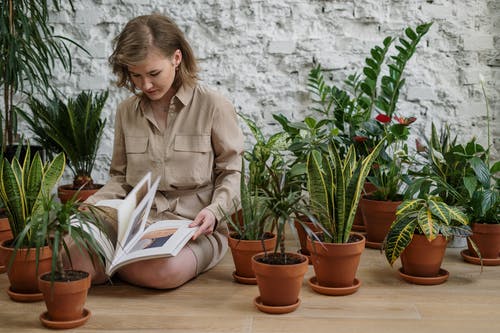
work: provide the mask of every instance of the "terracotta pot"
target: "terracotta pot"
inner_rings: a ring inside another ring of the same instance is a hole
[[[68,185],[62,185],[58,187],[58,197],[63,204],[73,197],[78,190],[73,189],[72,185],[70,184]],[[84,201],[89,197],[98,191],[103,185],[99,184],[94,184],[95,188],[91,189],[81,189],[77,197],[80,202]]]
[[[304,276],[308,269],[308,261],[306,256],[295,253],[286,253],[286,255],[292,258],[298,258],[301,263],[288,265],[273,265],[260,262],[259,259],[265,255],[262,253],[252,256],[252,265],[255,273],[260,294],[260,299],[263,304],[267,306],[273,306],[278,307],[289,306],[295,304],[299,301],[299,296]]]
[[[309,256],[310,254],[307,247],[307,238],[308,236],[304,228],[299,221],[295,220],[295,226],[299,240],[300,246],[300,253],[306,256]],[[315,227],[313,223],[308,220],[307,221],[307,217],[301,217],[300,220],[303,223],[310,229],[314,232],[318,232],[319,230]]]
[[[236,270],[235,273],[238,277],[249,278],[256,278],[252,268],[252,264],[251,260],[254,255],[266,251],[273,251],[276,244],[276,235],[267,232],[264,241],[258,240],[240,240],[234,237],[232,233],[228,239],[228,244],[231,251]]]
[[[8,218],[4,217],[0,217],[0,242],[1,242],[5,240],[12,239],[13,237],[8,220]],[[4,251],[0,248],[0,273],[4,273],[6,270],[8,252]],[[1,210],[0,214],[2,214]]]
[[[411,242],[401,254],[401,260],[403,268],[403,272],[408,275],[422,277],[433,277],[438,276],[445,253],[447,242],[446,238],[444,236],[440,235],[430,243],[425,236],[414,234]]]
[[[10,283],[11,298],[16,297],[15,294],[35,294],[40,292],[38,288],[38,275],[50,271],[51,265],[52,252],[48,246],[47,246],[40,249],[38,268],[38,272],[36,266],[36,249],[19,249],[11,266],[7,273]],[[5,244],[12,242],[10,240],[1,242],[0,249],[3,251],[7,252],[8,259],[13,255],[13,249]],[[32,301],[29,299],[24,299],[21,295],[21,297],[13,300],[20,301]]]
[[[80,272],[87,276],[85,278],[78,280],[61,282],[61,281],[50,282],[50,275],[46,274],[39,275],[38,284],[40,291],[44,294],[44,299],[47,309],[47,316],[50,321],[63,322],[75,321],[82,318],[84,311],[84,307],[87,297],[88,290],[91,285],[91,276],[86,272]]]
[[[360,201],[360,205],[366,229],[366,236],[367,242],[378,244],[380,246],[388,232],[391,224],[395,221],[397,208],[401,203],[401,201],[381,201],[368,199],[364,195]]]
[[[322,243],[308,239],[308,249],[311,253],[311,259],[315,272],[317,283],[321,286],[338,288],[349,287],[353,285],[359,265],[361,255],[365,246],[365,237],[357,233],[350,234],[356,237],[355,241],[351,243]]]
[[[357,209],[352,228],[353,231],[365,232],[366,228],[363,216],[361,209],[361,204],[359,204]],[[369,182],[365,182],[364,187],[364,194],[368,194],[376,190],[376,188],[373,184]]]
[[[500,254],[500,224],[495,224],[473,223],[472,228],[473,234],[471,238],[479,249],[482,258],[487,259],[495,259],[499,258]],[[469,252],[473,257],[478,257],[477,253],[473,248],[471,243],[468,240],[468,246]]]

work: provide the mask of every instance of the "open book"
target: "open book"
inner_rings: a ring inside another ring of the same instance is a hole
[[[115,247],[102,231],[95,230],[91,231],[97,242],[101,245],[106,257],[106,273],[109,277],[119,268],[129,263],[141,260],[163,257],[176,256],[191,238],[197,229],[188,227],[192,220],[161,220],[147,226],[147,221],[160,179],[158,177],[152,184],[151,173],[147,173],[124,199],[101,200],[95,205],[117,209],[117,243]]]

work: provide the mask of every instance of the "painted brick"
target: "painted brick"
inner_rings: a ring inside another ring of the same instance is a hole
[[[337,85],[345,88],[342,82],[350,73],[360,73],[371,48],[380,44],[385,36],[401,34],[407,26],[415,27],[419,23],[433,21],[433,25],[406,68],[406,84],[401,94],[398,113],[418,116],[414,135],[418,137],[429,132],[431,120],[440,125],[449,121],[465,140],[473,135],[484,139],[484,105],[478,82],[478,72],[485,76],[492,113],[500,117],[500,57],[500,39],[497,35],[500,20],[499,1],[463,0],[437,0],[433,1],[399,0],[310,1],[306,0],[276,1],[197,0],[193,1],[171,0],[166,4],[164,0],[90,0],[75,2],[76,13],[68,10],[50,17],[56,32],[71,37],[89,49],[93,57],[74,52],[74,74],[70,78],[63,70],[55,69],[56,86],[67,95],[76,95],[80,89],[110,89],[110,95],[104,112],[108,120],[95,171],[95,179],[106,180],[112,144],[114,115],[117,104],[130,93],[113,85],[114,78],[106,61],[112,49],[112,40],[130,18],[155,11],[170,15],[186,34],[199,60],[201,82],[216,88],[234,102],[236,109],[258,122],[264,134],[269,135],[279,130],[271,115],[282,113],[298,121],[310,113],[311,99],[307,89],[307,76],[311,68],[319,62],[326,71],[325,76]],[[252,141],[250,132],[244,127],[247,148]],[[499,156],[500,144],[497,140],[493,155]]]

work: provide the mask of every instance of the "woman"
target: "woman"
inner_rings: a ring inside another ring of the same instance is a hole
[[[191,225],[200,227],[186,247],[175,257],[140,261],[126,266],[118,272],[120,279],[136,285],[161,289],[177,287],[216,265],[227,251],[227,224],[221,220],[220,208],[231,211],[234,201],[239,199],[239,186],[243,140],[234,108],[228,100],[211,90],[197,84],[197,65],[192,51],[182,32],[172,20],[162,15],[147,15],[132,19],[114,41],[114,51],[108,60],[118,78],[117,86],[128,88],[134,95],[123,101],[117,108],[115,124],[114,143],[109,182],[86,202],[93,204],[102,199],[124,198],[128,192],[148,171],[152,172],[153,179],[159,176],[161,180],[149,218],[150,222],[167,219],[193,219]],[[103,281],[103,273],[93,271],[94,283]]]

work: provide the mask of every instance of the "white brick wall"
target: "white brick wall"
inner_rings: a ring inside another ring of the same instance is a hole
[[[155,0],[75,0],[76,14],[68,11],[52,18],[58,32],[78,41],[91,52],[92,57],[76,51],[74,75],[69,78],[63,74],[58,82],[59,87],[68,94],[77,93],[79,89],[104,89],[109,86],[111,91],[106,110],[108,122],[94,176],[100,182],[106,181],[110,158],[115,107],[128,93],[113,86],[113,78],[107,64],[113,38],[131,17],[156,11],[170,15],[186,33],[200,61],[202,81],[221,91],[233,101],[238,110],[252,117],[269,134],[278,129],[271,114],[283,113],[298,120],[303,118],[308,111],[310,100],[306,87],[306,80],[314,59],[320,62],[335,82],[339,82],[355,71],[359,71],[370,48],[381,43],[384,37],[402,32],[404,28],[432,20],[434,24],[408,65],[406,86],[401,97],[400,112],[408,116],[413,114],[419,118],[414,127],[415,136],[429,131],[432,120],[439,124],[449,122],[464,140],[476,135],[481,143],[485,144],[485,106],[478,81],[479,73],[484,76],[494,118],[492,131],[496,139],[500,133],[498,122],[500,103],[500,51],[499,2],[494,0],[355,0],[351,1],[319,0],[269,1],[247,0],[221,0],[173,1]],[[251,134],[245,129],[249,144]],[[497,139],[497,152],[500,144]]]

